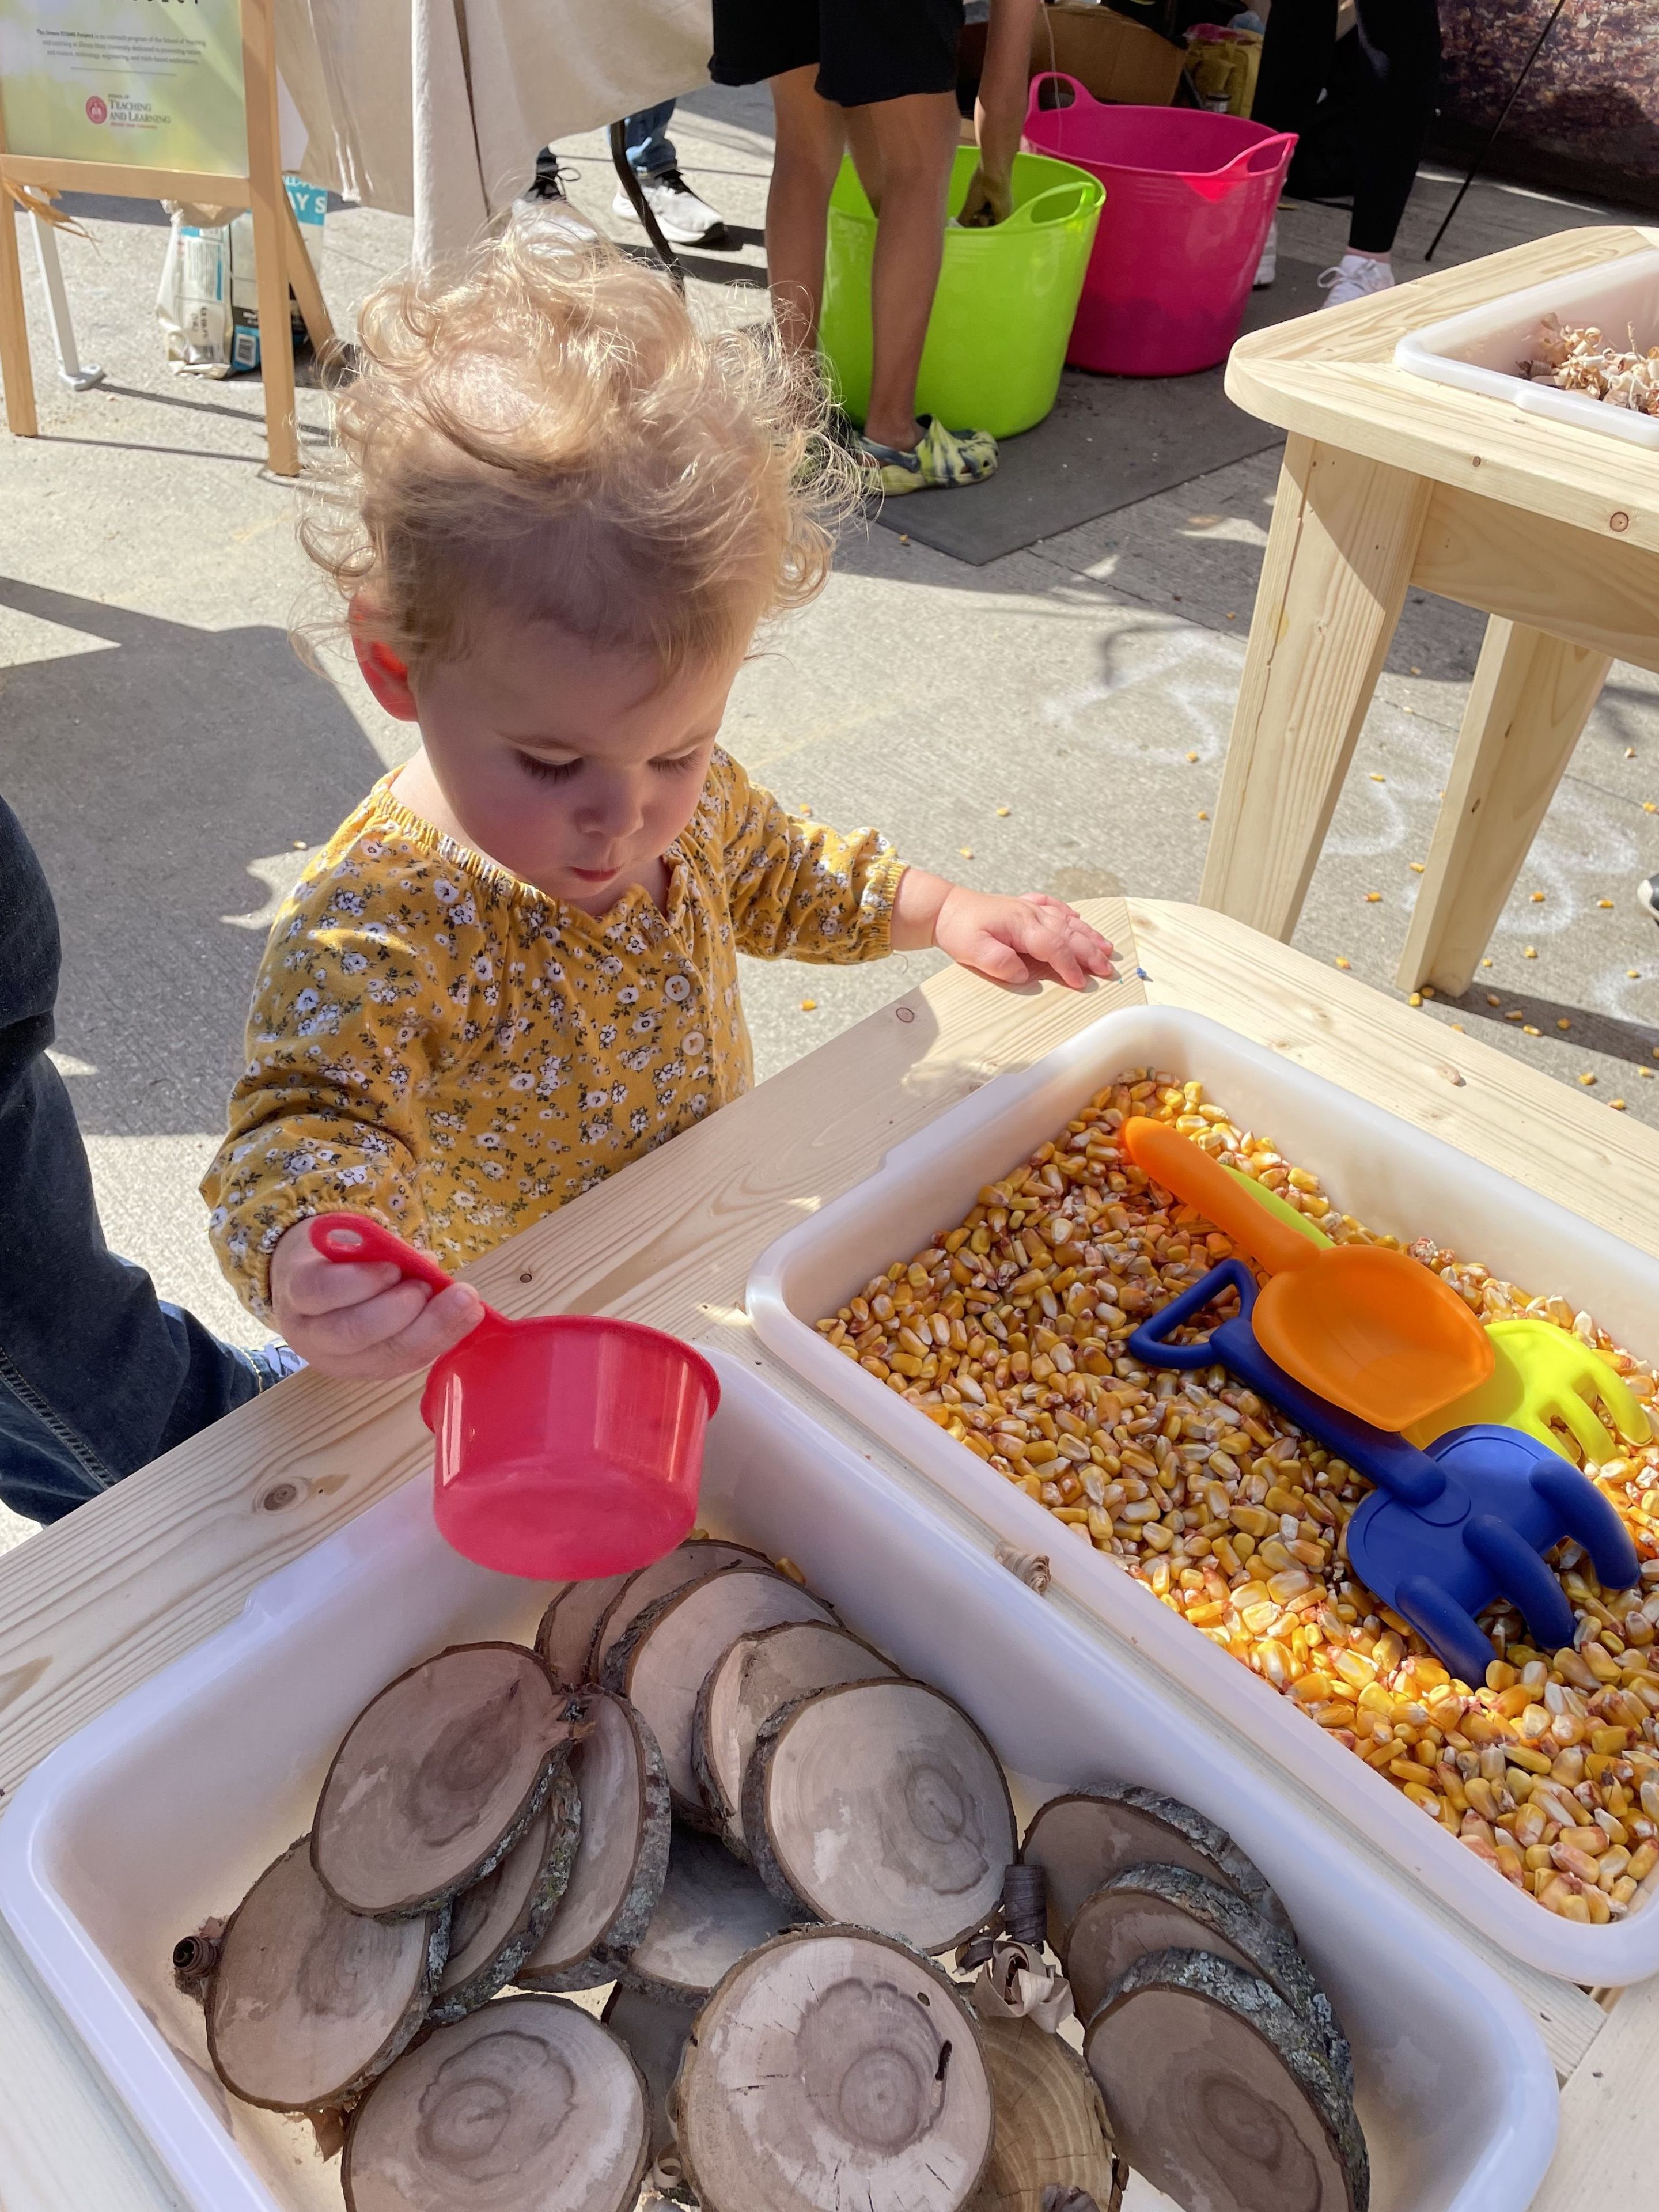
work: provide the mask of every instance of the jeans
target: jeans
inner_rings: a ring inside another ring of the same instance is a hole
[[[1357,117],[1357,175],[1349,238],[1350,251],[1368,254],[1389,253],[1411,192],[1433,112],[1442,43],[1437,0],[1358,0],[1358,30],[1364,62],[1365,94]],[[1278,131],[1305,131],[1326,83],[1335,42],[1338,0],[1275,0],[1264,42],[1251,118]]]
[[[52,1040],[60,957],[58,918],[40,865],[15,815],[0,799],[0,1499],[18,1513],[40,1522],[54,1521],[251,1398],[301,1363],[285,1346],[252,1353],[219,1341],[191,1316],[159,1299],[145,1271],[107,1250],[98,1218],[87,1158],[66,1087],[46,1053]]]
[[[623,119],[627,159],[636,173],[643,179],[656,179],[678,167],[677,151],[666,135],[675,108],[676,102],[672,100]]]

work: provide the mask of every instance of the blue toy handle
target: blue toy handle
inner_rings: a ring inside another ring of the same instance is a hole
[[[1447,1477],[1434,1460],[1396,1434],[1376,1428],[1312,1393],[1278,1365],[1262,1349],[1249,1322],[1258,1288],[1244,1262],[1233,1257],[1220,1262],[1129,1335],[1127,1347],[1131,1357],[1151,1364],[1192,1370],[1219,1363],[1327,1449],[1337,1453],[1374,1484],[1409,1506],[1425,1507],[1443,1494]],[[1237,1291],[1241,1312],[1198,1344],[1175,1346],[1165,1340],[1170,1330],[1188,1324],[1229,1286]]]

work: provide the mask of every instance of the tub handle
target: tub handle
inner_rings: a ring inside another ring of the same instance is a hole
[[[1030,80],[1026,120],[1028,125],[1041,113],[1063,113],[1068,109],[1087,105],[1097,105],[1085,86],[1068,73],[1057,70],[1042,71]],[[1040,88],[1049,82],[1062,83],[1070,88],[1072,98],[1063,108],[1042,109],[1040,105]]]
[[[1096,191],[1105,191],[1092,178],[1083,176],[1052,185],[1014,210],[1006,222],[994,228],[1004,233],[1018,227],[1044,227],[1064,222],[1084,210]]]
[[[1213,172],[1205,173],[1199,180],[1206,185],[1230,182],[1249,176],[1263,174],[1286,159],[1297,143],[1297,133],[1285,131],[1256,143]]]

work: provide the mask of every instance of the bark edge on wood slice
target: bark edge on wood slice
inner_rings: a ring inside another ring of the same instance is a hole
[[[756,1868],[774,1894],[797,1905],[805,1917],[878,1929],[921,1951],[943,1954],[977,1929],[1000,1899],[1005,1871],[1016,1852],[1017,1826],[1004,1769],[980,1728],[957,1704],[926,1685],[902,1680],[846,1685],[812,1693],[783,1710],[759,1730],[744,1782],[744,1829]],[[840,1851],[824,1850],[830,1836],[840,1838]]]
[[[647,2087],[626,2045],[588,2013],[559,1997],[532,1994],[502,1997],[434,2033],[383,2076],[352,2114],[341,2174],[347,2212],[631,2212],[647,2161],[649,2118]]]
[[[676,1824],[673,1832],[667,1879],[656,1914],[619,1972],[624,1984],[665,2001],[701,2002],[744,1954],[792,1928],[799,1917],[796,1909],[781,1904],[757,1875],[706,1833]]]
[[[1188,2212],[1368,2212],[1370,2181],[1367,2152],[1354,2110],[1313,2021],[1288,2005],[1260,1976],[1212,1953],[1172,1949],[1136,1960],[1092,2017],[1085,2032],[1085,2057],[1103,2094],[1118,2144],[1133,2168]]]
[[[668,1869],[671,1834],[670,1796],[659,1749],[647,1724],[627,1700],[610,1692],[591,1690],[572,1709],[588,1729],[572,1754],[572,1772],[581,1805],[581,1832],[568,1883],[537,1944],[515,1970],[519,1985],[549,1994],[595,1988],[613,1978],[647,1928],[660,1900]]]
[[[651,1727],[662,1752],[675,1813],[691,1826],[708,1827],[710,1823],[692,1765],[691,1741],[697,1695],[710,1668],[739,1636],[758,1627],[809,1619],[834,1622],[829,1606],[769,1567],[735,1566],[672,1591],[636,1616],[612,1646],[604,1668],[605,1686],[629,1697]]]
[[[977,2019],[980,2040],[994,2090],[995,2127],[990,2158],[970,2212],[1044,2212],[1050,2191],[1079,2191],[1102,2212],[1118,2212],[1127,2178],[1127,2166],[1116,2153],[1103,2098],[1081,2056],[1071,2045],[1029,2020]]]
[[[312,1861],[320,1880],[348,1910],[388,1918],[415,1915],[482,1879],[514,1847],[545,1799],[554,1771],[568,1758],[573,1730],[544,1661],[526,1647],[504,1641],[450,1646],[390,1681],[353,1721],[331,1764],[319,1796],[312,1833]]]
[[[619,1983],[607,2001],[600,2019],[628,2047],[647,2084],[651,2110],[650,2160],[653,2165],[675,2145],[675,2131],[671,2106],[672,2094],[687,2041],[700,2009],[699,2002],[683,2002],[652,1996]]]
[[[1180,1800],[1137,1785],[1101,1785],[1063,1790],[1043,1802],[1029,1822],[1020,1852],[1022,1863],[1042,1867],[1048,1884],[1049,1946],[1064,1962],[1070,1924],[1085,1899],[1129,1865],[1153,1863],[1180,1865],[1234,1890],[1261,1917],[1290,1933],[1289,1917],[1262,1873],[1221,1826]]]
[[[208,2053],[219,2080],[242,2102],[289,2112],[337,2104],[356,2094],[394,2061],[423,2025],[447,1956],[450,1914],[447,1903],[423,1917],[387,1923],[348,1912],[319,1881],[311,1863],[308,1837],[301,1837],[258,1875],[226,1927],[204,2002]],[[304,2054],[297,2047],[308,2021],[320,2024],[313,2039],[325,2047]],[[351,2006],[378,1986],[378,2002]]]
[[[946,1975],[898,1941],[858,1928],[830,1926],[786,1933],[736,1962],[702,2009],[687,2046],[674,2096],[674,2123],[687,2180],[708,2212],[834,2212],[853,2203],[891,2203],[951,2212],[969,2203],[992,2155],[993,2091],[975,2020]]]
[[[596,1624],[588,1659],[589,1678],[599,1682],[611,1650],[635,1619],[662,1599],[735,1566],[769,1572],[778,1571],[763,1551],[726,1540],[695,1534],[658,1560],[627,1577]]]
[[[586,1680],[587,1662],[602,1613],[630,1577],[625,1573],[590,1580],[567,1583],[556,1591],[544,1612],[536,1633],[534,1648],[562,1688],[578,1689]]]
[[[567,1765],[556,1771],[547,1797],[519,1842],[482,1881],[456,1896],[452,1914],[449,1956],[435,1991],[430,2017],[435,2025],[447,2025],[485,2002],[511,1982],[536,1948],[565,1893],[580,1845],[581,1805],[574,1778]]]
[[[761,1724],[811,1691],[856,1681],[896,1678],[902,1672],[872,1646],[837,1623],[809,1621],[784,1622],[740,1636],[716,1662],[698,1692],[692,1728],[691,1762],[712,1829],[738,1857],[750,1858],[741,1812],[743,1778]]]

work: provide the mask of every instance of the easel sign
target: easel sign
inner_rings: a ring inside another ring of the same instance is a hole
[[[290,284],[319,360],[333,349],[333,335],[319,285],[284,186],[280,158],[272,0],[0,0],[0,362],[9,427],[15,435],[36,436],[38,427],[13,206],[20,193],[75,191],[251,210],[253,224],[269,468],[278,476],[299,473],[292,356],[287,339]]]

